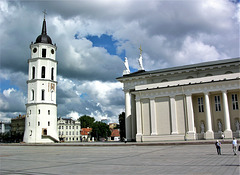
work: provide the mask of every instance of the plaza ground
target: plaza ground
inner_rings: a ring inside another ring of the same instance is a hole
[[[159,175],[164,174],[211,175],[240,175],[239,159],[239,155],[235,156],[233,155],[232,148],[230,143],[226,143],[222,145],[222,155],[217,155],[215,145],[211,143],[207,144],[174,144],[160,145],[154,144],[144,145],[129,144],[120,143],[115,145],[106,143],[101,145],[94,144],[82,145],[76,145],[72,144],[60,146],[60,144],[44,145],[33,145],[29,146],[17,144],[13,145],[0,145],[0,175],[11,175],[19,174],[30,175],[34,175],[38,174],[43,175],[54,175],[93,174],[143,174],[150,175],[154,174]]]

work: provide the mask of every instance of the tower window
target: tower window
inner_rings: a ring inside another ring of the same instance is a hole
[[[51,71],[51,80],[54,80],[54,68],[52,68]]]
[[[34,90],[32,90],[32,102],[34,99]]]
[[[42,69],[41,78],[45,78],[45,66],[42,66]]]
[[[50,126],[50,121],[48,121],[48,126]]]
[[[40,108],[38,111],[38,114],[40,114]]]
[[[42,57],[46,57],[46,49],[42,49]]]
[[[38,126],[40,126],[40,122],[38,120]]]
[[[50,115],[50,110],[48,110],[48,115]]]
[[[35,67],[32,67],[32,79],[35,79]]]
[[[45,100],[45,90],[42,90],[42,100]]]

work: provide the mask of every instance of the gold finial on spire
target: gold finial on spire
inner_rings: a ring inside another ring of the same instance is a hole
[[[45,8],[43,12],[44,14],[44,18],[45,20],[45,15],[47,15],[46,9]]]
[[[141,56],[142,55],[142,51],[141,44],[139,49],[140,51]]]

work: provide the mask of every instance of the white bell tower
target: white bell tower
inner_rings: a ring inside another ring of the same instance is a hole
[[[57,142],[59,141],[57,131],[57,111],[56,96],[57,74],[57,69],[56,52],[57,48],[55,44],[53,46],[51,39],[47,34],[45,16],[44,14],[44,18],[42,28],[42,33],[37,38],[35,43],[32,42],[30,45],[31,53],[31,57],[28,61],[29,67],[29,74],[27,83],[28,87],[28,98],[26,106],[27,114],[25,119],[25,123],[24,142],[29,143],[46,143]]]

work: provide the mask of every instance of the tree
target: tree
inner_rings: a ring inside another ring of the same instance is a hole
[[[123,137],[127,138],[126,137],[125,130],[125,112],[121,112],[123,113],[119,114],[119,118],[120,132],[120,137],[121,141],[123,141]]]
[[[93,117],[88,116],[84,115],[85,116],[81,116],[79,119],[79,120],[81,124],[81,128],[88,128],[86,127],[92,128],[93,124],[95,120]]]
[[[111,132],[108,125],[105,123],[98,121],[97,121],[93,123],[92,129],[91,136],[96,138],[96,140],[99,140],[100,137],[106,138],[107,140],[107,137],[111,136]]]

